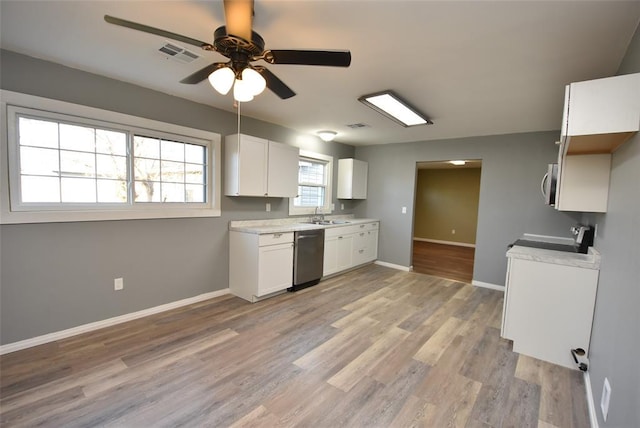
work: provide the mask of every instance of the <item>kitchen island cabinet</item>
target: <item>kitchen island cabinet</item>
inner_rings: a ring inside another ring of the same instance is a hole
[[[501,334],[502,337],[513,341],[513,351],[556,364],[571,368],[577,368],[571,355],[571,349],[582,348],[588,354],[599,272],[599,255],[591,247],[590,254],[579,254],[515,246],[507,252],[508,263]]]

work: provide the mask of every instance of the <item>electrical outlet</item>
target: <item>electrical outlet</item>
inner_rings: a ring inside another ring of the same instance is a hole
[[[341,203],[341,210],[344,210],[344,203]]]
[[[332,203],[331,206],[331,211],[335,211],[335,203]]]
[[[266,212],[270,212],[271,210],[271,205],[268,201],[266,204]]]
[[[611,393],[611,387],[607,377],[605,379],[603,385],[603,390],[600,404],[602,412],[603,419],[606,423],[607,418],[610,401]]]
[[[407,212],[407,207],[403,206],[401,210],[402,214],[406,214]]]
[[[123,278],[115,278],[114,281],[114,290],[118,291],[119,290],[123,290],[124,285],[123,282]]]
[[[451,234],[455,234],[456,232],[455,228],[454,230],[453,228],[451,231]]]

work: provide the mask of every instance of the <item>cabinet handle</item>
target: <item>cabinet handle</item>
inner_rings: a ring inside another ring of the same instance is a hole
[[[360,251],[359,249],[359,253],[363,253],[364,251],[362,248]]]
[[[268,196],[268,193],[265,193],[264,196]]]
[[[282,233],[274,233],[273,236],[275,238],[280,238],[282,235]]]
[[[362,232],[358,235],[363,236],[364,236],[364,232]]]
[[[586,372],[588,368],[587,364],[583,363],[578,360],[577,356],[583,356],[585,355],[585,351],[581,348],[576,348],[578,349],[572,349],[570,350],[573,358],[580,371]]]
[[[340,236],[336,239],[343,239],[343,236]]]
[[[363,223],[361,226],[360,224],[360,228],[364,228],[365,226]]]

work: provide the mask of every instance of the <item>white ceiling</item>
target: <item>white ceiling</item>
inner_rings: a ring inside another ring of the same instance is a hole
[[[350,68],[335,68],[268,64],[269,68],[298,94],[284,101],[268,91],[242,106],[242,114],[312,134],[323,128],[338,131],[337,141],[354,145],[379,144],[559,129],[566,83],[614,75],[640,20],[640,1],[400,1],[394,0],[290,1],[256,0],[254,28],[265,40],[267,49],[349,49],[353,55]],[[105,13],[212,43],[215,28],[224,24],[222,1],[1,1],[0,6],[0,46],[7,49],[135,84],[233,112],[232,95],[220,96],[204,81],[197,85],[182,85],[178,81],[212,62],[225,61],[221,55],[185,45],[203,56],[189,65],[166,59],[156,51],[166,42],[164,38],[105,23]],[[356,101],[360,95],[391,88],[433,119],[434,125],[404,128]],[[367,128],[350,129],[346,124],[365,123]]]

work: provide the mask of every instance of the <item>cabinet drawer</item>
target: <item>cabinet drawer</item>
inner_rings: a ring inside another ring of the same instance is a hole
[[[258,244],[261,248],[263,246],[272,245],[286,243],[293,243],[293,232],[287,232],[285,233],[279,233],[261,234],[259,235]]]
[[[343,236],[351,234],[356,232],[357,231],[356,226],[341,226],[337,227],[332,227],[325,229],[325,238],[330,237]]]

